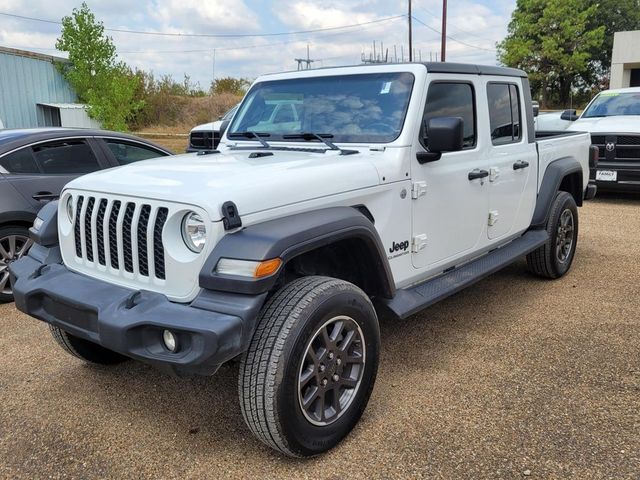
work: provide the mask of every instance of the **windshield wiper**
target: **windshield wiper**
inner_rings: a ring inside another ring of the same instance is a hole
[[[266,148],[270,148],[270,144],[261,138],[264,137],[268,137],[271,135],[268,133],[262,132],[248,131],[243,132],[235,132],[227,134],[228,138],[235,138],[242,137],[250,139],[255,139],[259,141],[262,145],[262,146]]]
[[[286,134],[281,137],[284,139],[301,139],[306,141],[317,140],[322,142],[329,147],[330,150],[339,151],[341,152],[341,155],[346,155],[355,153],[359,153],[354,150],[345,150],[339,147],[329,140],[327,139],[335,137],[333,134],[326,133],[322,133],[304,132],[305,133],[291,134]]]

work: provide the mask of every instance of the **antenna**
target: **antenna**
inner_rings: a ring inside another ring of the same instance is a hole
[[[308,43],[307,45],[307,54],[306,59],[304,58],[294,58],[294,61],[296,61],[298,65],[297,71],[298,70],[310,69],[311,65],[311,63],[315,62],[317,60],[314,60],[310,59],[310,48]]]

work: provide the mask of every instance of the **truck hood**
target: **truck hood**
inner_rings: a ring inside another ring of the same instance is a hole
[[[585,131],[593,133],[640,133],[640,116],[626,115],[621,116],[598,117],[590,118],[581,118],[576,121],[568,128],[573,131]]]
[[[337,152],[318,153],[274,151],[274,155],[249,159],[250,151],[202,155],[192,154],[172,156],[140,162],[126,166],[100,171],[73,180],[65,187],[93,192],[169,201],[198,206],[206,210],[212,221],[221,220],[221,205],[227,201],[234,201],[241,216],[336,194],[378,185],[379,181],[378,171],[370,161],[368,152],[341,157]]]
[[[216,122],[212,122],[204,124],[199,125],[195,127],[191,130],[191,132],[198,131],[219,131],[222,123],[222,121],[214,121]]]

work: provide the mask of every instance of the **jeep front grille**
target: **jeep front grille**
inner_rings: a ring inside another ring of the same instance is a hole
[[[164,207],[152,207],[148,204],[116,200],[82,195],[77,197],[74,224],[75,253],[78,257],[105,267],[146,277],[151,275],[160,280],[165,280],[165,258],[162,231],[168,216],[168,209]]]

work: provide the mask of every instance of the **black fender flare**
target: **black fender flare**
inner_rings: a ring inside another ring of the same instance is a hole
[[[357,239],[361,240],[374,264],[374,270],[380,277],[382,288],[382,296],[392,298],[395,292],[393,278],[383,245],[372,222],[356,208],[344,206],[326,208],[292,215],[251,225],[239,231],[225,235],[215,247],[207,259],[199,275],[199,285],[203,289],[248,294],[258,294],[271,290],[277,279],[277,274],[258,280],[235,276],[222,275],[215,272],[218,261],[222,258],[262,261],[278,257],[282,259],[283,265],[290,260],[306,252],[346,239]]]
[[[19,224],[32,224],[36,217],[36,213],[25,211],[9,211],[5,212],[0,212],[0,226],[4,225]]]
[[[551,206],[564,178],[568,175],[576,173],[580,173],[580,183],[579,185],[580,195],[584,194],[583,177],[583,169],[581,164],[573,157],[564,157],[550,163],[546,168],[538,194],[535,208],[531,224],[531,228],[544,228],[546,224]],[[577,201],[579,206],[582,201]]]

